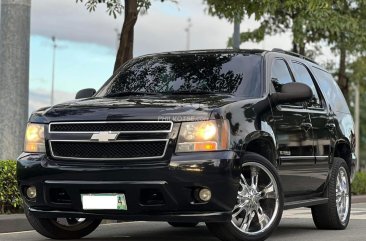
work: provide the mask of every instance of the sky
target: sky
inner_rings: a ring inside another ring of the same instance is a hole
[[[84,88],[93,88],[98,89],[111,75],[114,65],[117,42],[117,32],[120,32],[123,22],[123,15],[115,19],[108,15],[104,6],[100,5],[95,12],[89,13],[82,2],[77,4],[74,0],[46,0],[32,0],[31,15],[30,82],[30,112],[50,104],[53,48],[51,37],[55,35],[57,42],[55,76],[55,104],[73,99],[77,91]],[[213,49],[226,48],[227,42],[233,31],[233,25],[227,21],[207,14],[203,0],[182,0],[177,4],[152,0],[152,6],[146,14],[140,15],[135,28],[135,41],[134,56],[140,56],[146,54],[166,51],[185,50],[187,45],[187,37],[185,29],[188,24],[188,17],[192,22],[190,44],[190,49]],[[240,48],[259,48],[270,49],[274,48],[291,49],[291,34],[283,34],[266,38],[262,43],[243,43]],[[260,24],[251,19],[244,19],[241,25],[241,32],[255,28]]]

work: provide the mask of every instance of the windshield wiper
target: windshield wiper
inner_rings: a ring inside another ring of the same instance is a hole
[[[126,96],[141,95],[155,95],[158,93],[153,93],[138,91],[128,91],[124,92],[118,92],[109,94],[104,97],[108,97],[106,98],[110,97],[122,97]]]

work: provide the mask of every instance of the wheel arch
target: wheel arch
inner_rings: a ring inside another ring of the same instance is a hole
[[[354,170],[353,169],[353,165],[352,150],[350,144],[343,140],[340,140],[335,143],[335,145],[333,155],[333,157],[338,157],[344,159],[350,171]]]
[[[268,133],[261,131],[262,132],[257,132],[247,137],[243,148],[243,153],[250,152],[252,152],[260,155],[264,157],[270,161],[276,168],[277,166],[277,162],[278,158],[276,148],[275,141],[273,137]]]

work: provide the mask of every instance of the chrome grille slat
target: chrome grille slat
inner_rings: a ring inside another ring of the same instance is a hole
[[[166,133],[171,132],[173,125],[172,121],[95,121],[91,122],[55,122],[49,124],[49,133],[94,133],[102,131],[110,131],[122,133]]]
[[[49,124],[49,133],[50,139],[48,140],[50,155],[56,159],[73,160],[88,160],[92,161],[103,160],[110,161],[121,160],[154,159],[160,159],[164,157],[166,153],[169,141],[169,132],[171,132],[173,127],[173,123],[169,121],[113,121],[107,122],[57,122]],[[101,138],[96,140],[90,137],[98,133],[107,133],[112,133],[113,140],[106,141]],[[134,130],[125,129],[142,126],[148,127],[143,130],[132,129]],[[62,125],[62,128],[53,128],[58,125]],[[113,139],[114,132],[117,138]],[[72,128],[67,127],[72,126]]]

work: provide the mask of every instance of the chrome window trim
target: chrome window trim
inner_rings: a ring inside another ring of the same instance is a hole
[[[53,134],[53,133],[74,134],[90,133],[93,134],[99,133],[102,131],[93,131],[95,132],[87,131],[78,131],[74,132],[70,131],[69,132],[61,131],[51,131],[51,127],[52,125],[63,124],[61,125],[68,124],[96,124],[125,123],[170,123],[170,129],[168,130],[163,130],[143,131],[112,131],[119,134],[124,133],[169,133],[172,131],[173,127],[173,122],[171,121],[85,121],[83,122],[53,122],[49,123],[48,132],[48,133]]]
[[[97,160],[115,161],[124,160],[134,160],[153,159],[157,159],[162,158],[165,156],[167,149],[169,141],[169,139],[142,139],[140,140],[118,140],[106,142],[99,142],[91,140],[49,140],[49,145],[51,156],[58,159],[71,160],[90,160],[88,161]],[[156,142],[158,141],[166,141],[165,146],[163,154],[160,156],[144,157],[124,158],[82,158],[72,157],[58,156],[54,155],[54,153],[52,147],[52,142],[77,142],[100,143],[131,142]]]

